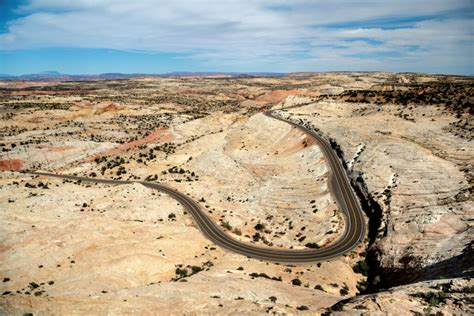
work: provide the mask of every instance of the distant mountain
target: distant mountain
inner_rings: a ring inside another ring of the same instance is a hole
[[[61,75],[59,72],[55,71],[44,71],[39,74],[46,75]]]
[[[20,80],[53,80],[51,81],[60,80],[67,80],[69,76],[69,75],[62,74],[56,71],[44,71],[39,73],[33,74],[29,74],[18,76],[19,81]]]
[[[278,77],[285,76],[285,73],[257,72],[244,72],[240,73],[236,72],[173,72],[161,74],[147,74],[135,73],[131,74],[117,73],[106,73],[95,75],[73,75],[65,74],[55,71],[44,71],[39,73],[20,75],[18,76],[6,74],[0,74],[0,80],[15,80],[38,81],[82,81],[105,80],[114,80],[134,78],[145,77],[191,77],[200,76],[204,77],[209,76],[242,77]]]
[[[0,74],[0,80],[11,80],[16,79],[16,76],[11,75],[7,74]]]
[[[162,74],[158,76],[165,77],[169,77],[174,76],[178,77],[201,76],[218,76],[239,77],[258,77],[262,76],[269,77],[279,77],[287,75],[284,73],[261,72],[260,72],[172,72],[168,73]]]

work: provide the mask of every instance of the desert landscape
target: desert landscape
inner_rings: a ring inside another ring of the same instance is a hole
[[[1,250],[0,254],[1,314],[146,314],[153,311],[163,314],[352,314],[474,314],[473,197],[474,77],[380,72],[331,72],[327,73],[293,73],[283,76],[234,76],[223,74],[67,80],[0,80],[0,182]],[[335,152],[363,215],[363,236],[345,253],[330,259],[304,263],[273,262],[236,253],[210,241],[187,207],[171,196],[143,184],[156,183],[169,187],[196,203],[224,235],[243,244],[279,251],[321,251],[340,241],[349,227],[331,176],[334,172],[319,142],[297,127],[264,114],[271,113],[317,134]],[[68,179],[31,174],[35,171],[79,177]],[[117,180],[125,183],[94,183],[80,178]]]

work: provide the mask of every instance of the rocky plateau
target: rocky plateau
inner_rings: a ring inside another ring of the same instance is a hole
[[[0,314],[161,314],[166,315],[199,314],[253,315],[258,314],[351,314],[356,315],[401,314],[474,314],[473,222],[474,146],[474,81],[472,77],[393,73],[297,73],[282,77],[229,77],[221,76],[150,78],[74,82],[0,81],[0,217],[3,228],[0,232]],[[341,159],[365,213],[368,228],[366,238],[356,249],[333,260],[302,265],[288,265],[257,260],[223,250],[204,237],[189,213],[173,198],[137,183],[109,185],[31,175],[28,171],[43,171],[96,178],[158,182],[191,196],[226,233],[241,241],[264,247],[299,249],[327,246],[336,241],[345,230],[345,220],[329,188],[329,166],[318,144],[302,132],[285,123],[261,114],[269,110],[311,129],[327,140]]]

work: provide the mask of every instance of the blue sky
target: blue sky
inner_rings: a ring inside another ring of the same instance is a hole
[[[138,73],[161,73],[175,71],[287,72],[306,71],[409,71],[474,75],[474,0],[374,0],[355,1],[347,0],[274,0],[181,0],[167,1],[145,0],[22,0],[18,1],[0,0],[0,72],[17,75],[52,70],[72,74],[93,74],[109,72]]]

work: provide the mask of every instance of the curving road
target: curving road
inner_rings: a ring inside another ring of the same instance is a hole
[[[363,240],[365,233],[365,223],[362,211],[356,198],[351,188],[347,177],[338,158],[327,142],[312,131],[289,120],[276,116],[271,112],[264,112],[266,116],[285,122],[301,130],[316,140],[325,154],[331,170],[330,187],[339,206],[344,213],[346,227],[343,235],[334,243],[324,248],[303,250],[281,249],[257,246],[236,240],[226,233],[212,220],[206,215],[206,211],[201,208],[199,204],[186,195],[175,190],[165,185],[150,182],[98,179],[42,172],[29,172],[32,174],[88,182],[108,184],[115,184],[140,183],[146,187],[160,191],[175,199],[193,216],[202,233],[214,243],[230,251],[250,257],[268,261],[284,263],[308,263],[331,259],[341,255],[353,249]]]

